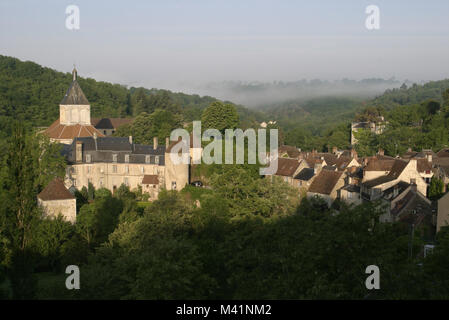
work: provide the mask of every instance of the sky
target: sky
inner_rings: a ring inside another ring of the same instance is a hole
[[[75,63],[80,76],[132,86],[141,86],[182,90],[211,82],[232,81],[292,81],[304,79],[318,79],[335,80],[339,79],[388,78],[416,81],[440,80],[449,77],[449,0],[417,0],[315,0],[311,1],[263,0],[179,0],[149,1],[129,0],[125,1],[43,0],[0,0],[0,54],[33,61],[59,71],[70,72]],[[364,12],[368,5],[377,5],[380,11],[380,30],[369,30],[364,26],[368,15]],[[78,5],[80,12],[80,30],[66,29],[67,5]]]

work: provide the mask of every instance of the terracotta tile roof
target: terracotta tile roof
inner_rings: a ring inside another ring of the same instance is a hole
[[[449,157],[449,149],[447,148],[445,149],[443,149],[439,151],[436,155],[441,158],[448,157]]]
[[[142,184],[147,184],[158,185],[159,183],[158,175],[144,175],[143,179],[142,180]]]
[[[337,183],[342,176],[343,172],[341,171],[331,171],[323,169],[315,178],[310,187],[308,191],[314,193],[325,194],[329,195],[335,187]]]
[[[369,158],[368,162],[364,169],[366,171],[390,171],[396,161],[393,159],[384,160],[380,160],[374,157],[373,158]]]
[[[337,160],[335,164],[338,170],[342,170],[346,169],[346,167],[350,164],[353,159],[354,158],[340,156]]]
[[[43,190],[42,192],[38,194],[38,198],[39,198],[44,201],[57,200],[75,199],[75,196],[67,190],[62,180],[58,178],[52,180]]]
[[[416,159],[417,161],[417,168],[418,172],[422,172],[431,171],[432,168],[430,163],[429,163],[427,159],[423,158],[424,159]]]
[[[366,182],[364,184],[366,187],[371,188],[378,185],[397,179],[405,168],[407,165],[409,163],[403,160],[397,159],[393,164],[388,174]]]
[[[295,173],[300,163],[301,162],[296,159],[286,158],[278,158],[278,167],[277,171],[275,175],[282,176],[287,176],[292,177]]]
[[[58,119],[49,127],[43,133],[49,137],[55,139],[73,139],[76,137],[86,137],[93,136],[95,132],[99,138],[105,136],[99,131],[91,125],[82,125],[78,124],[74,125],[64,125],[60,124],[60,120]]]
[[[320,158],[323,157],[326,163],[326,164],[332,166],[336,164],[337,160],[338,159],[336,155],[331,153],[317,153],[316,156]]]

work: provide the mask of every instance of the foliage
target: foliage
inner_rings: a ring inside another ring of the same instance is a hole
[[[203,111],[201,118],[202,124],[202,129],[205,130],[210,128],[218,130],[223,133],[225,129],[234,129],[238,126],[239,122],[239,117],[235,107],[231,104],[228,103],[226,104],[218,101],[213,103]]]

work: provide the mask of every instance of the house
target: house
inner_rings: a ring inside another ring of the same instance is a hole
[[[57,142],[70,145],[76,137],[91,137],[95,135],[102,138],[104,134],[96,129],[91,123],[90,112],[90,104],[77,81],[77,72],[74,68],[72,74],[73,80],[60,104],[60,117],[49,128],[45,129],[42,133],[50,138],[50,141]]]
[[[302,189],[306,191],[308,190],[311,184],[316,176],[316,173],[315,168],[303,168],[299,173],[294,176],[294,179],[298,181],[298,186]]]
[[[383,200],[387,205],[386,213],[381,216],[381,221],[396,222],[401,222],[414,225],[416,227],[423,223],[430,225],[432,230],[434,230],[435,222],[435,216],[434,212],[436,211],[431,201],[424,196],[421,192],[417,191],[416,185],[411,185],[404,182],[400,182],[389,199],[385,198]]]
[[[152,174],[154,175],[144,175],[143,179],[142,180],[142,192],[150,195],[150,199],[157,199],[160,191],[161,187],[158,175]]]
[[[374,165],[373,166],[378,171],[370,171],[372,172],[377,172],[374,178],[369,180],[365,179],[366,175],[365,171],[362,185],[362,197],[367,200],[373,201],[381,198],[385,190],[389,189],[401,181],[417,186],[417,189],[424,197],[427,193],[427,184],[418,171],[416,159],[412,159],[407,162],[407,161],[400,159],[395,159],[392,164],[383,161]],[[381,169],[386,169],[383,171],[379,170]],[[382,172],[384,174],[377,174]]]
[[[351,145],[353,145],[357,144],[357,140],[355,137],[355,133],[359,131],[360,130],[368,130],[373,133],[376,134],[381,134],[384,130],[386,126],[387,122],[385,122],[384,117],[380,116],[376,121],[360,122],[355,122],[351,123]]]
[[[290,185],[294,187],[300,187],[300,182],[295,178],[301,170],[308,167],[305,161],[296,159],[288,158],[278,158],[278,165],[277,170],[274,176],[280,177],[286,182]],[[273,176],[266,176],[270,178]]]
[[[330,208],[334,200],[336,200],[338,196],[338,190],[344,186],[344,171],[331,171],[323,169],[320,173],[316,176],[311,184],[307,193],[307,197],[310,198],[316,196],[318,196],[324,199]]]
[[[62,179],[56,178],[49,183],[37,196],[38,200],[38,205],[43,209],[45,216],[50,217],[57,217],[60,213],[64,218],[65,220],[75,224],[76,220],[76,197],[71,193],[66,188]]]

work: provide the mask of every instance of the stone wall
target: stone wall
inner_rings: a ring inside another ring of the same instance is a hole
[[[51,217],[57,217],[59,213],[63,215],[66,221],[73,223],[77,222],[76,221],[76,199],[56,200],[52,200],[44,201],[38,198],[38,204],[42,207],[44,211],[46,216]]]

